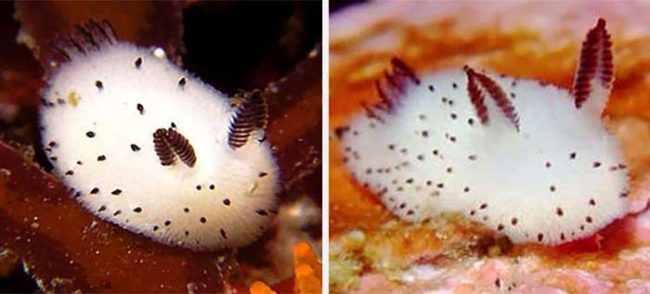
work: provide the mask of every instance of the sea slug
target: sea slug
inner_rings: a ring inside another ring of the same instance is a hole
[[[506,235],[515,243],[533,242],[554,245],[586,237],[629,212],[627,170],[619,143],[604,128],[601,116],[610,94],[614,77],[613,68],[612,44],[604,20],[600,19],[595,27],[589,31],[583,44],[574,86],[571,91],[535,81],[515,78],[465,67],[461,70],[451,70],[420,76],[402,60],[393,58],[392,67],[376,85],[381,101],[373,105],[364,104],[365,113],[356,115],[348,126],[337,130],[344,147],[344,161],[357,181],[380,196],[384,205],[402,219],[415,222],[424,221],[445,212],[456,212]]]
[[[103,219],[166,244],[180,246],[195,250],[213,250],[243,246],[253,241],[272,223],[279,186],[279,172],[264,131],[268,117],[266,103],[259,91],[243,95],[240,104],[168,61],[160,49],[153,50],[118,41],[109,23],[88,22],[77,27],[62,44],[60,51],[68,60],[56,68],[43,92],[40,123],[43,148],[57,175],[61,177],[75,198],[89,211]]]

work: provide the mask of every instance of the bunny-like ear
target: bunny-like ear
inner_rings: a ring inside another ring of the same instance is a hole
[[[374,106],[386,112],[391,112],[394,106],[405,93],[408,87],[412,85],[419,85],[420,81],[413,69],[400,59],[394,56],[391,60],[391,71],[384,71],[384,79],[376,81],[375,85],[378,93],[382,101],[378,104]]]
[[[75,25],[64,37],[57,39],[55,46],[59,53],[69,60],[71,55],[78,53],[84,54],[92,50],[97,50],[105,44],[113,44],[117,38],[114,30],[108,21],[103,21],[99,22],[92,20],[90,20],[79,25]]]
[[[486,75],[477,72],[468,66],[464,66],[464,70],[467,76],[468,80],[467,88],[470,99],[482,124],[487,125],[489,121],[489,111],[485,103],[485,95],[487,95],[491,98],[502,113],[508,124],[511,124],[519,132],[519,118],[516,110],[501,87],[492,79]]]
[[[579,64],[575,77],[573,92],[575,99],[575,104],[576,108],[585,108],[590,109],[599,114],[603,111],[609,97],[611,91],[613,80],[613,58],[611,49],[612,45],[609,34],[606,29],[606,21],[602,18],[598,20],[597,25],[588,32],[582,46]]]
[[[236,110],[230,125],[228,143],[232,149],[236,149],[246,144],[252,132],[256,130],[262,130],[266,127],[268,119],[268,108],[265,100],[260,91],[254,91],[244,95],[244,101]]]
[[[193,147],[185,137],[173,128],[163,129],[165,128],[158,128],[153,134],[153,140],[155,151],[160,161],[161,165],[166,166],[174,165],[177,157],[190,168],[194,167],[196,160],[196,156]]]

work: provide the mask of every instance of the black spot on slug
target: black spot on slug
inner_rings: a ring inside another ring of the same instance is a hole
[[[556,214],[559,216],[563,216],[563,210],[559,207],[557,207],[556,210]]]
[[[101,155],[97,157],[97,161],[104,161],[106,160],[106,156],[105,155]]]
[[[592,223],[593,220],[592,219],[590,216],[587,216],[585,219],[586,222],[588,223]]]
[[[96,194],[100,191],[99,188],[95,187],[90,191],[90,194]]]
[[[142,104],[138,103],[136,107],[139,113],[142,115],[144,114],[144,106]]]
[[[223,200],[223,204],[227,206],[229,206],[231,203],[229,199],[227,198]]]
[[[434,92],[435,89],[433,85],[429,85],[428,87],[429,91]]]
[[[184,87],[186,84],[186,79],[187,78],[183,77],[178,81],[178,85],[181,87]]]
[[[122,190],[118,189],[116,189],[112,191],[111,194],[116,195],[120,195],[122,192]]]
[[[259,209],[258,209],[255,211],[258,215],[263,216],[267,216],[268,214],[265,210]]]
[[[482,203],[479,208],[482,209],[486,209],[488,206],[488,204],[486,203]]]
[[[140,147],[135,144],[131,144],[130,147],[132,151],[136,152],[140,150]]]
[[[189,213],[190,211],[190,209],[186,207],[186,208],[183,209],[185,213]]]
[[[227,237],[226,233],[224,229],[220,229],[220,232],[223,238],[226,239],[227,239]]]
[[[141,207],[137,207],[133,209],[133,212],[138,213],[142,212],[142,208]]]
[[[103,205],[99,207],[98,212],[102,212],[106,210],[107,209],[105,205]]]
[[[86,131],[86,136],[89,138],[93,138],[95,137],[95,133],[92,131],[88,131],[87,133]]]
[[[114,212],[113,216],[117,216],[117,215],[121,214],[121,210],[118,210]]]
[[[596,204],[595,200],[593,198],[589,200],[589,204],[593,206],[597,205]]]
[[[577,155],[576,152],[572,152],[571,154],[570,152],[570,159],[572,159],[572,160],[576,158]]]
[[[65,175],[70,176],[74,174],[75,173],[71,170],[68,170],[65,174]]]
[[[103,88],[103,83],[101,81],[97,80],[96,82],[95,80],[95,86],[100,90],[104,89]]]
[[[597,168],[601,166],[601,163],[599,162],[594,162],[593,165],[594,168]]]
[[[538,243],[539,241],[540,243],[543,239],[543,237],[544,237],[542,233],[539,233],[537,236]]]
[[[153,231],[156,231],[160,228],[156,225],[153,226]]]
[[[135,67],[139,69],[141,67],[142,63],[143,62],[141,57],[138,57],[135,61],[134,63]]]
[[[455,89],[459,87],[458,86],[457,83],[453,82],[455,83],[452,83],[452,87]]]
[[[516,218],[512,218],[511,221],[511,223],[513,226],[517,224],[518,223],[518,219]]]
[[[258,175],[258,177],[262,178],[263,177],[264,177],[268,175],[268,173],[264,172],[260,172]]]
[[[210,190],[214,190],[215,189],[215,185],[214,184],[210,184],[209,187]]]
[[[166,226],[167,226],[171,225],[171,221],[167,220],[164,222],[165,227]]]
[[[205,217],[201,217],[200,220],[201,223],[206,223],[207,221]]]
[[[202,185],[198,185],[195,187],[197,191],[200,191],[202,187],[200,186]]]

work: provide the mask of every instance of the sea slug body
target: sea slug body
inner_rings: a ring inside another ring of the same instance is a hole
[[[372,105],[363,105],[366,111],[354,117],[349,125],[338,132],[344,147],[344,161],[357,181],[380,196],[384,205],[400,218],[414,222],[426,220],[445,212],[456,212],[506,235],[515,243],[533,242],[554,245],[589,236],[628,212],[628,177],[623,155],[618,143],[603,126],[601,115],[609,96],[613,80],[613,62],[610,37],[606,30],[605,21],[601,19],[589,32],[584,43],[573,90],[569,91],[547,84],[476,70],[470,67],[420,76],[400,59],[392,59],[392,70],[376,85],[382,102]]]
[[[272,223],[279,186],[279,172],[264,133],[266,114],[265,101],[257,91],[246,96],[243,103],[237,106],[226,96],[192,76],[154,51],[116,40],[109,24],[90,22],[79,27],[61,51],[69,60],[58,67],[49,80],[43,95],[41,111],[42,142],[47,156],[54,167],[54,172],[61,177],[76,199],[89,211],[103,219],[166,244],[180,246],[195,250],[213,250],[243,246],[253,241]]]

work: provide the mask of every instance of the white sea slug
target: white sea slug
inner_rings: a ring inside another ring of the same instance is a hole
[[[588,236],[628,212],[628,177],[619,143],[603,127],[601,115],[609,95],[613,78],[613,68],[610,37],[602,20],[588,33],[582,49],[573,92],[550,85],[484,72],[478,72],[469,67],[419,77],[399,59],[392,60],[392,72],[386,72],[384,81],[376,83],[382,101],[375,105],[364,105],[366,113],[353,118],[349,126],[339,130],[345,150],[344,160],[355,178],[366,187],[379,194],[384,205],[401,218],[410,221],[423,221],[445,212],[460,212],[469,218],[505,234],[515,243],[534,242],[553,245]]]
[[[181,246],[195,250],[214,250],[245,245],[257,238],[270,224],[275,212],[275,195],[279,188],[277,167],[264,133],[267,118],[265,101],[259,93],[254,93],[238,106],[223,94],[202,82],[153,51],[117,41],[109,25],[91,22],[78,27],[61,53],[69,59],[53,73],[44,92],[41,110],[42,142],[54,170],[71,190],[75,198],[89,211],[103,219],[166,244]]]

